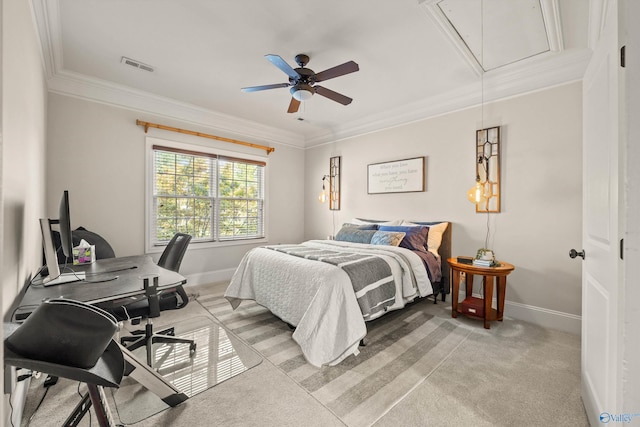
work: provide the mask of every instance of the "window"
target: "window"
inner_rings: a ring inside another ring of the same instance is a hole
[[[266,162],[232,157],[219,154],[187,150],[168,146],[153,145],[151,218],[150,225],[150,244],[154,246],[166,244],[176,232],[188,233],[193,236],[192,242],[216,242],[264,238],[264,179]]]

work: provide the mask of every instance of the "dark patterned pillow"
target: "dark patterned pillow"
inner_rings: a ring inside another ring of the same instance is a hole
[[[427,246],[429,227],[427,226],[380,226],[378,230],[385,231],[403,232],[406,234],[399,245],[400,247],[423,252],[427,252]]]

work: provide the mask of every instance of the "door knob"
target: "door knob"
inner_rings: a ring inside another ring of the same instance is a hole
[[[581,258],[585,259],[585,251],[583,250],[579,252],[574,249],[571,249],[569,253],[570,258],[575,258],[578,256],[583,257]]]

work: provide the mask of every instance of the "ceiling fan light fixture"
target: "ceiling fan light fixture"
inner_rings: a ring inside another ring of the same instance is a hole
[[[300,54],[296,56],[296,61],[300,67],[295,69],[290,66],[287,62],[277,55],[270,54],[265,56],[270,62],[282,71],[288,76],[288,83],[271,84],[258,86],[246,87],[240,89],[244,92],[252,92],[285,87],[289,87],[292,96],[286,113],[294,113],[298,112],[301,102],[308,100],[316,93],[323,97],[344,105],[350,104],[352,99],[339,93],[333,91],[322,86],[314,86],[315,83],[321,82],[348,74],[359,70],[358,64],[353,61],[349,61],[339,65],[330,68],[316,74],[310,69],[304,67],[310,58],[306,54]]]
[[[312,87],[308,84],[300,83],[302,84],[297,84],[290,89],[291,94],[293,98],[299,101],[305,101],[311,98],[314,92]]]

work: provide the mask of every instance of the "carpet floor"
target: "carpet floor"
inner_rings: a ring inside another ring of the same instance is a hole
[[[434,316],[426,310],[433,304],[426,299],[413,304],[403,310],[390,313],[378,320],[369,323],[367,336],[358,356],[351,356],[336,366],[315,367],[307,363],[298,346],[292,339],[292,331],[287,325],[264,308],[251,301],[244,301],[238,310],[232,310],[227,300],[220,295],[200,295],[197,301],[224,325],[268,359],[349,426],[369,426],[379,419],[391,408],[434,371],[473,332],[451,321]]]
[[[451,318],[450,303],[433,304],[432,300],[422,300],[369,323],[365,345],[358,356],[350,356],[337,366],[317,368],[306,362],[297,344],[291,339],[292,331],[286,324],[252,301],[244,301],[235,312],[223,297],[224,287],[207,289],[199,295],[198,302],[224,325],[259,352],[348,426],[389,426],[404,425],[486,425],[523,426],[554,425],[581,426],[588,424],[580,396],[580,337],[506,318],[504,322],[493,322],[490,330],[483,329],[482,322],[461,316],[456,319]]]
[[[188,287],[187,292],[194,295],[194,301],[182,310],[163,313],[155,324],[170,324],[195,316],[210,315],[265,358],[259,365],[191,398],[183,404],[159,413],[133,425],[137,427],[193,425],[198,426],[370,426],[379,427],[416,426],[589,426],[580,396],[580,337],[512,319],[506,314],[504,322],[492,322],[490,330],[484,330],[482,322],[461,316],[451,319],[450,302],[419,301],[400,311],[390,313],[369,324],[365,345],[357,357],[351,356],[335,367],[314,368],[304,360],[288,326],[261,307],[248,301],[243,302],[238,310],[232,311],[223,296],[226,283]],[[25,422],[35,413],[30,426],[59,425],[78,399],[77,384],[63,380],[53,388],[39,409],[35,409],[44,391],[41,380],[33,380],[23,416]],[[90,425],[87,419],[80,425]]]

